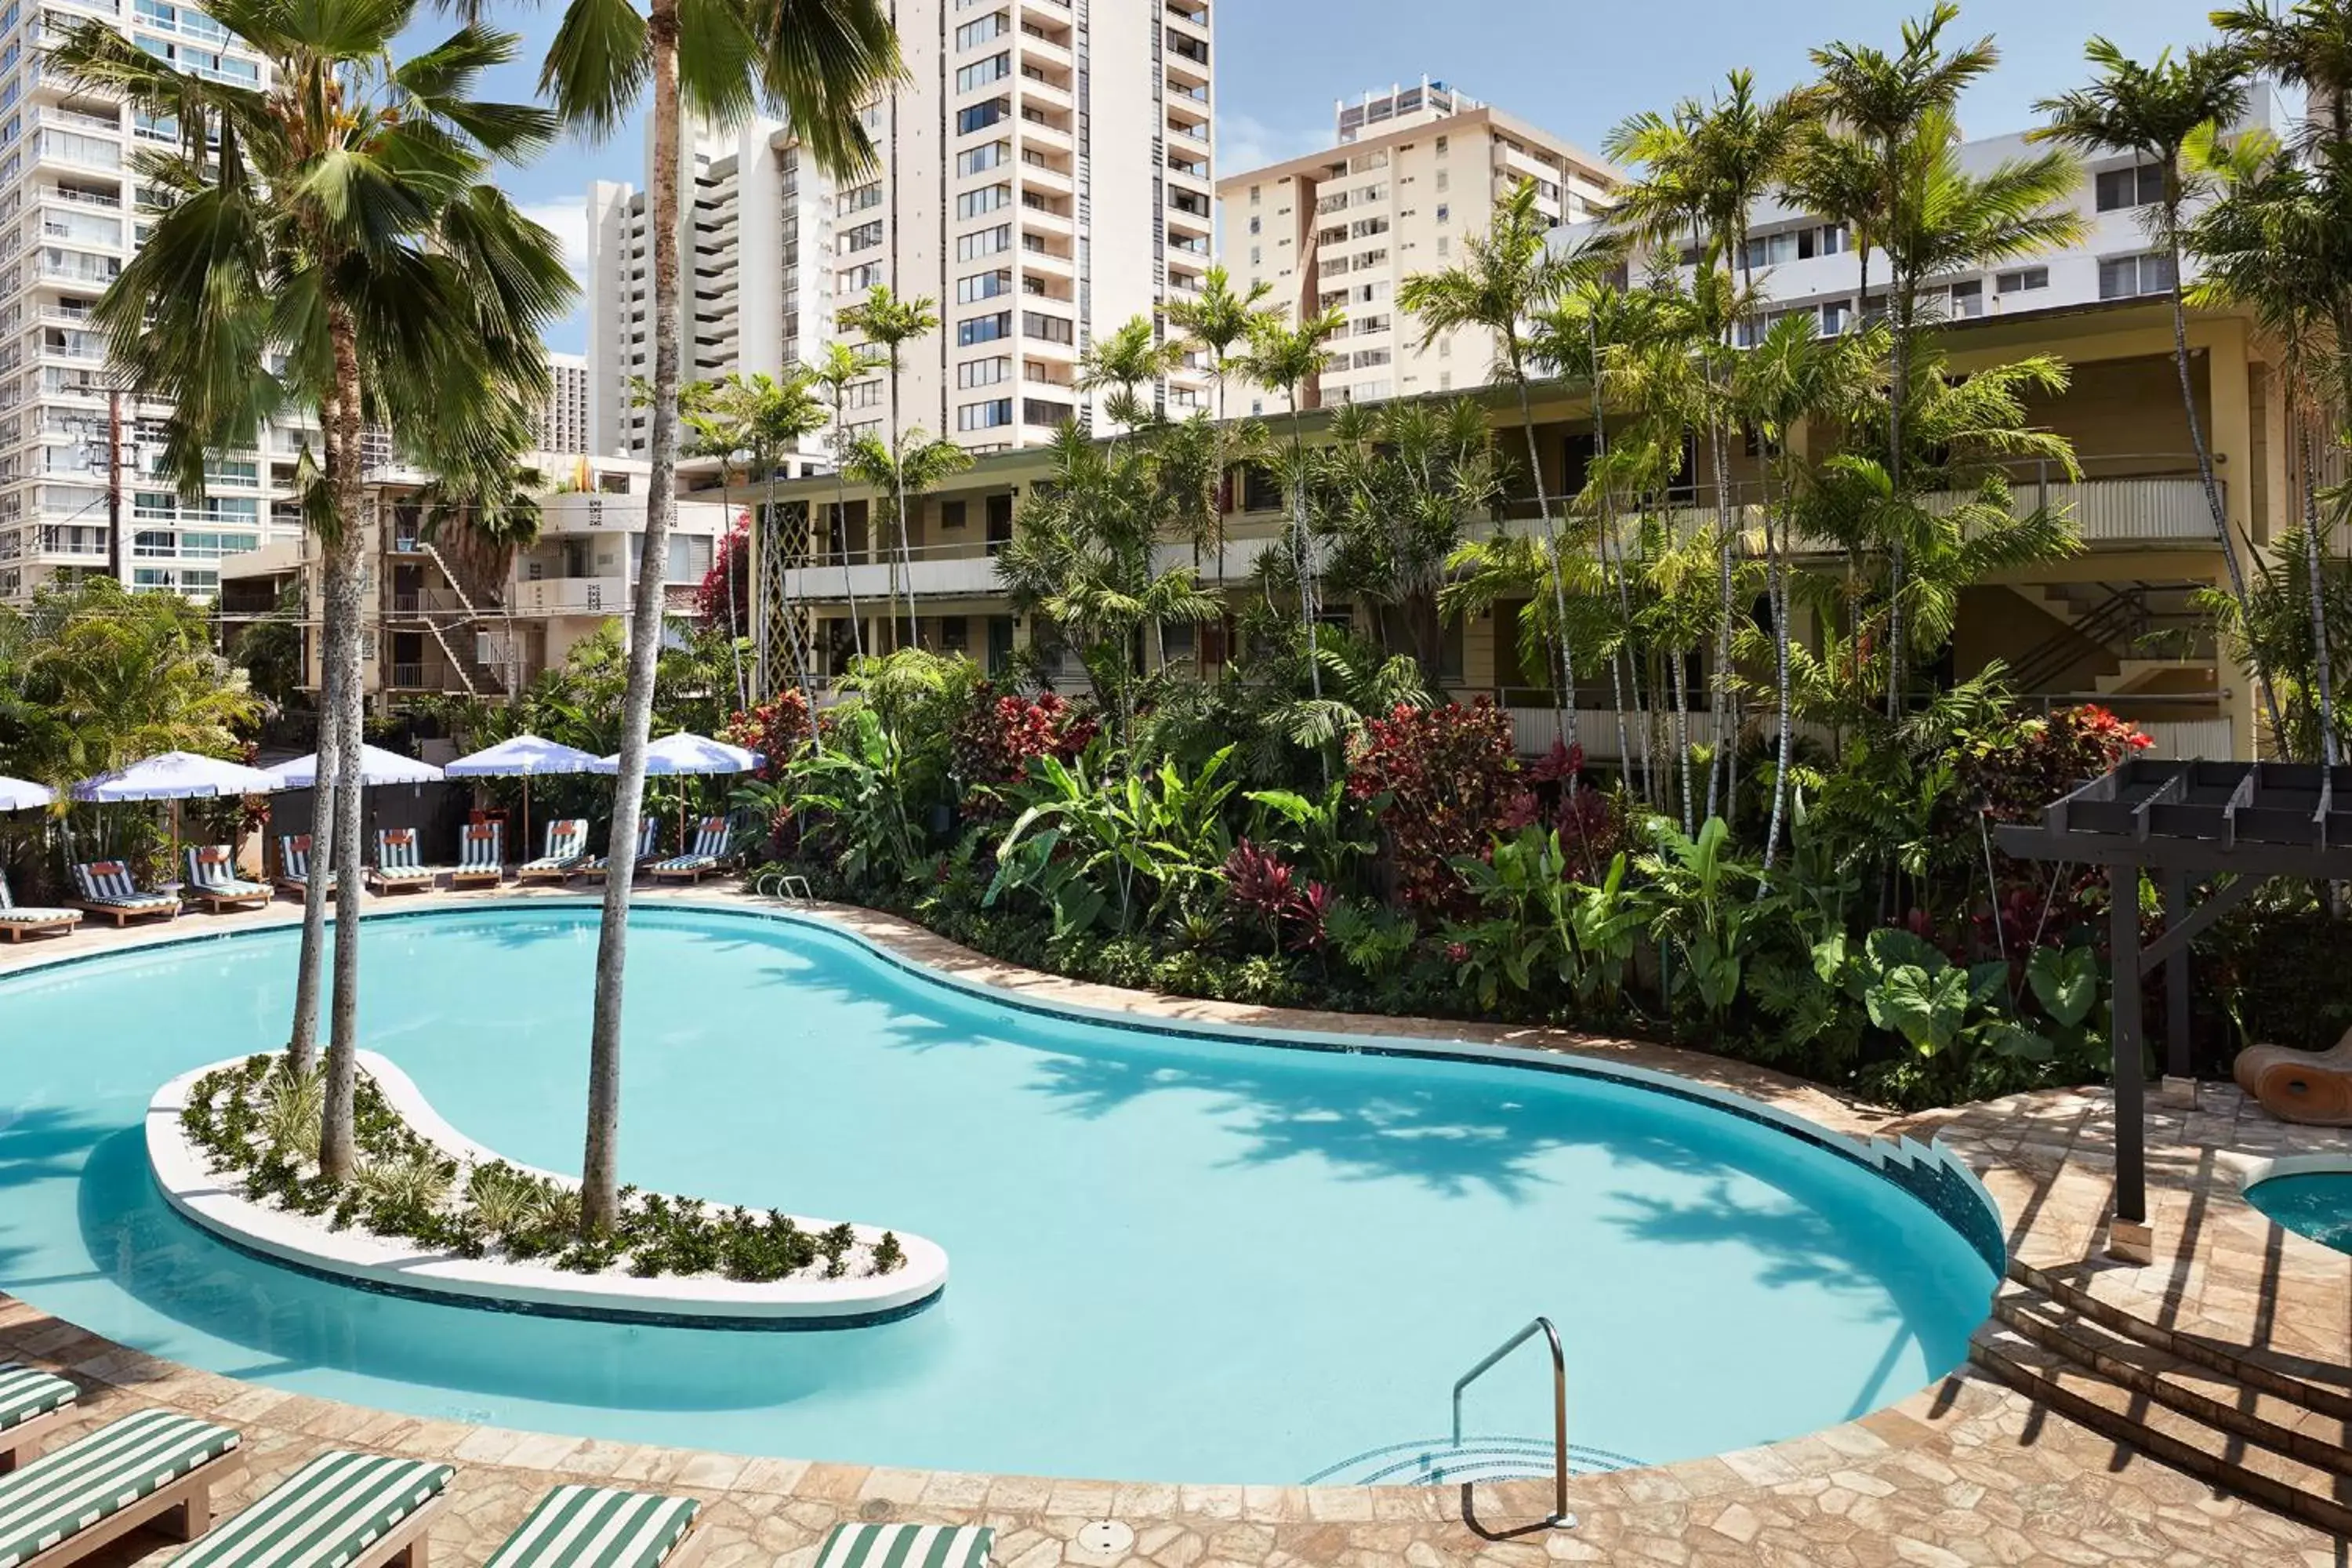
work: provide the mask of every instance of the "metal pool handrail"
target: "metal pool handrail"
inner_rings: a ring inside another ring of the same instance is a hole
[[[1555,1464],[1555,1507],[1549,1523],[1561,1528],[1572,1527],[1576,1521],[1568,1506],[1569,1457],[1565,1363],[1560,1337],[1550,1319],[1539,1315],[1504,1342],[1457,1380],[1453,1388],[1453,1444],[1457,1450],[1461,1446],[1463,1397],[1466,1388],[1539,1331],[1547,1338],[1553,1373]]]

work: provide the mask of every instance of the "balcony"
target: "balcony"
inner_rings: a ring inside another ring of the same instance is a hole
[[[626,580],[618,574],[604,576],[559,577],[527,580],[510,584],[510,610],[519,616],[626,615],[632,605]]]

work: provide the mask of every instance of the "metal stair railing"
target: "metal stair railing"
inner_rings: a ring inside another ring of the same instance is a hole
[[[1565,1361],[1559,1334],[1549,1318],[1538,1316],[1505,1342],[1456,1381],[1452,1391],[1452,1442],[1458,1450],[1463,1439],[1463,1395],[1469,1386],[1539,1331],[1547,1339],[1553,1376],[1555,1507],[1548,1523],[1554,1528],[1573,1528],[1577,1521],[1568,1506],[1569,1457]]]

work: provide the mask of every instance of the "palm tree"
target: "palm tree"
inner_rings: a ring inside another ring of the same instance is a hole
[[[1139,315],[1091,343],[1083,351],[1073,386],[1085,395],[1106,391],[1105,416],[1123,431],[1132,432],[1156,422],[1160,416],[1156,406],[1144,401],[1139,389],[1156,384],[1181,360],[1183,351],[1180,343],[1162,341],[1151,318]]]
[[[740,386],[730,387],[727,382],[690,383],[681,393],[681,419],[694,434],[692,456],[718,458],[722,508],[732,517],[730,488],[736,457],[749,443],[749,413]],[[723,575],[727,595],[727,619],[736,708],[748,709],[751,703],[741,658],[740,639],[733,636],[738,624],[734,596],[730,534],[720,539],[717,563]]]
[[[868,342],[883,350],[882,364],[887,369],[887,404],[886,415],[894,449],[901,443],[898,404],[899,381],[904,368],[901,352],[905,344],[924,337],[940,326],[935,301],[928,298],[899,298],[886,286],[876,285],[865,301],[842,312],[844,329],[860,331]],[[919,639],[914,608],[906,496],[894,490],[892,511],[897,522],[898,559],[892,570],[894,620],[897,586],[903,580],[908,599],[908,647],[917,646]],[[902,477],[907,468],[903,461],[893,461],[892,474]]]
[[[1225,540],[1225,521],[1230,510],[1229,467],[1222,441],[1225,433],[1227,385],[1238,361],[1237,349],[1245,349],[1256,321],[1279,314],[1261,303],[1274,292],[1271,282],[1255,280],[1244,294],[1232,289],[1230,274],[1221,263],[1206,268],[1199,293],[1191,299],[1171,299],[1167,307],[1168,319],[1185,332],[1185,345],[1205,355],[1214,397],[1214,427],[1220,445],[1214,470],[1215,503],[1214,543],[1222,577]]]
[[[1510,383],[1517,397],[1531,479],[1535,487],[1547,554],[1559,560],[1554,518],[1536,437],[1529,389],[1529,353],[1524,324],[1540,312],[1570,279],[1566,268],[1549,250],[1547,219],[1538,211],[1533,182],[1524,180],[1495,207],[1487,233],[1465,240],[1463,259],[1449,268],[1408,276],[1397,292],[1398,305],[1422,324],[1421,349],[1425,353],[1441,336],[1467,328],[1487,331],[1496,345],[1494,374]],[[1563,641],[1557,649],[1560,717],[1565,742],[1572,748],[1578,742],[1573,657]],[[1556,577],[1551,585],[1558,625],[1564,628],[1569,620],[1564,585]]]
[[[887,442],[870,433],[851,438],[844,453],[842,473],[850,481],[873,487],[887,500],[887,514],[903,542],[907,535],[906,510],[944,480],[971,466],[972,456],[958,443],[945,438],[933,438],[919,425],[895,436]],[[911,578],[908,584],[909,647],[917,646],[917,619]]]
[[[2087,154],[2135,153],[2160,170],[2160,199],[2143,209],[2152,237],[2165,246],[2168,268],[2175,363],[2187,424],[2209,511],[2234,595],[2243,605],[2249,588],[2197,405],[2192,378],[2182,272],[2185,205],[2205,178],[2185,155],[2193,140],[2226,132],[2243,113],[2250,95],[2242,53],[2221,47],[2191,48],[2178,60],[2166,50],[2151,65],[2135,61],[2105,37],[2094,37],[2084,51],[2097,76],[2091,84],[2039,101],[2034,108],[2051,122],[2031,132],[2031,139],[2061,142]],[[2274,730],[2279,719],[2275,696],[2265,675],[2263,682]]]
[[[1286,395],[1290,439],[1285,484],[1289,495],[1291,545],[1300,603],[1300,616],[1307,644],[1310,678],[1316,698],[1320,699],[1319,662],[1315,656],[1317,617],[1313,553],[1308,537],[1307,489],[1310,475],[1303,438],[1302,403],[1307,384],[1319,375],[1329,357],[1326,343],[1346,326],[1345,312],[1335,308],[1286,329],[1276,316],[1259,316],[1240,364],[1241,372],[1258,386]]]
[[[648,176],[653,285],[654,379],[646,520],[630,626],[628,681],[612,829],[616,844],[635,842],[662,629],[666,543],[675,516],[682,331],[679,289],[681,128],[686,111],[714,125],[736,122],[762,98],[782,109],[811,162],[827,174],[845,174],[869,165],[874,155],[858,111],[901,71],[895,30],[877,0],[718,0],[688,7],[678,0],[646,0],[643,13],[629,0],[570,0],[542,66],[541,87],[565,121],[598,137],[617,130],[649,91],[652,121]],[[608,1232],[618,1214],[617,1138],[621,1013],[631,878],[607,878],[597,961],[582,1209],[583,1233]]]
[[[841,562],[849,616],[854,658],[864,658],[862,623],[856,595],[847,545],[847,512],[845,463],[849,441],[845,414],[849,387],[877,369],[877,363],[862,351],[836,339],[829,342],[824,357],[811,369],[814,385],[824,388],[824,400],[831,408],[836,491],[835,520],[841,537]]]
[[[731,377],[746,410],[746,448],[753,473],[766,476],[766,501],[763,524],[758,536],[773,542],[772,549],[751,552],[761,573],[751,581],[762,628],[767,625],[767,589],[760,578],[773,573],[798,682],[808,697],[812,743],[816,744],[814,636],[804,644],[801,626],[785,590],[790,568],[802,551],[786,546],[776,498],[777,473],[789,455],[799,450],[805,440],[825,426],[828,414],[814,391],[816,377],[806,366],[793,366],[781,381],[763,373]]]
[[[2210,19],[2227,47],[2237,53],[2250,70],[2288,86],[2305,88],[2317,117],[2309,129],[2312,142],[2340,145],[2352,141],[2352,100],[2347,100],[2347,89],[2352,87],[2352,10],[2337,0],[2299,0],[2276,10],[2265,0],[2253,0],[2249,4],[2212,11]]]
[[[377,420],[418,464],[467,488],[504,479],[527,438],[527,407],[548,385],[541,333],[574,293],[552,236],[522,217],[487,178],[495,160],[535,151],[557,128],[545,110],[471,97],[481,73],[512,58],[517,39],[469,23],[422,54],[395,62],[392,47],[415,14],[414,0],[324,12],[276,0],[221,0],[209,13],[271,63],[269,89],[239,87],[175,68],[99,22],[70,25],[50,56],[58,70],[177,127],[177,147],[147,154],[143,181],[164,195],[148,239],[92,312],[126,383],[173,400],[162,457],[184,495],[202,494],[207,450],[254,443],[263,420],[316,408],[322,426],[323,465],[305,468],[304,512],[325,548],[325,646],[336,707],[322,716],[321,750],[337,752],[331,847],[341,886],[359,885],[362,416]],[[352,1172],[360,921],[338,921],[321,1172],[339,1182]],[[316,966],[321,943],[306,940],[305,962]],[[299,1016],[292,1046],[307,1057]]]

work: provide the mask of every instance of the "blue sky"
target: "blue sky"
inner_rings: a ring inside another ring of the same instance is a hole
[[[1313,150],[1328,139],[1333,100],[1427,74],[1591,149],[1625,115],[1707,91],[1730,68],[1749,65],[1767,87],[1790,86],[1808,74],[1806,49],[1833,37],[1893,45],[1902,18],[1925,9],[1927,0],[1646,0],[1632,5],[1587,0],[1218,0],[1218,168],[1227,173]],[[2081,79],[2083,40],[2103,32],[2136,56],[2206,38],[2211,0],[1965,0],[1958,36],[1994,35],[2003,47],[2003,66],[1962,105],[1970,134],[1996,134],[2031,122],[2032,102]],[[634,130],[593,148],[565,142],[505,181],[533,215],[577,247],[584,230],[583,199],[592,179],[637,180],[643,141]],[[524,57],[494,85],[505,95],[528,97],[561,0],[519,14],[493,5],[525,34]],[[575,317],[553,341],[558,348],[581,349],[585,331]],[[1095,0],[1095,4],[1143,4],[1149,0]]]

